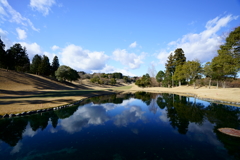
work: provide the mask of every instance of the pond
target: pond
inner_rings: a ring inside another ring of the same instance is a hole
[[[0,119],[0,159],[71,159],[92,160],[96,159],[105,160],[111,159],[115,160],[140,159],[160,160],[179,159],[240,159],[240,138],[233,137],[220,133],[217,129],[223,127],[227,127],[240,129],[240,108],[236,107],[202,101],[194,98],[170,94],[161,94],[141,92],[133,94],[119,94],[95,97],[82,101],[80,105],[70,107],[59,110],[21,117]]]

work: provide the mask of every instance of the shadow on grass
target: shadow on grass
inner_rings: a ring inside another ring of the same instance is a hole
[[[11,94],[18,95],[20,96],[9,97],[11,96],[6,96],[0,97],[0,99],[10,99],[33,98],[44,98],[57,97],[61,97],[78,96],[92,94],[98,94],[102,92],[102,93],[106,93],[110,91],[104,90],[70,90],[52,91],[40,91],[36,92],[14,91],[0,90],[0,93],[7,94]],[[31,94],[33,95],[28,95]],[[25,95],[27,96],[24,96]]]
[[[43,104],[48,103],[55,104],[64,103],[68,103],[74,100],[70,99],[65,99],[49,100],[46,99],[42,100],[34,100],[28,99],[30,100],[22,100],[20,101],[21,103],[19,104],[19,101],[7,101],[3,101],[2,100],[1,105],[18,104],[21,105],[19,106],[23,105],[23,106],[27,104],[32,104],[30,105],[35,104]]]

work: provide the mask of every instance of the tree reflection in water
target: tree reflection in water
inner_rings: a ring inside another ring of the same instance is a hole
[[[139,120],[147,122],[147,118],[145,115],[145,111],[139,106],[130,104],[132,100],[138,99],[145,103],[149,111],[155,115],[159,112],[163,112],[166,113],[166,118],[162,117],[165,115],[160,115],[160,119],[164,119],[169,121],[169,124],[181,134],[185,135],[189,132],[189,126],[195,125],[202,126],[209,123],[213,126],[212,131],[228,151],[228,153],[236,158],[240,159],[240,138],[231,137],[221,133],[216,129],[223,127],[227,127],[240,129],[240,110],[236,107],[212,103],[204,104],[199,102],[195,99],[191,100],[192,98],[171,94],[163,93],[159,94],[155,93],[139,92],[133,94],[118,94],[94,97],[87,99],[79,106],[75,106],[55,111],[15,118],[3,119],[0,120],[0,139],[11,146],[20,145],[19,141],[22,139],[28,125],[31,127],[32,131],[43,130],[51,123],[53,128],[55,128],[59,125],[69,133],[79,132],[84,127],[91,125],[100,125],[112,120],[114,125],[118,126],[125,126],[125,127],[131,123],[137,123]],[[119,114],[107,115],[107,111],[125,105],[127,108]],[[139,132],[137,128],[132,128],[131,131],[136,134]],[[59,121],[62,121],[58,125]]]

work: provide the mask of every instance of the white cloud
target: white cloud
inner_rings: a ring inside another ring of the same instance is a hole
[[[184,53],[188,60],[191,60],[198,59],[202,62],[210,61],[217,53],[217,49],[218,50],[220,45],[223,43],[223,39],[218,35],[217,34],[218,31],[227,25],[230,21],[235,20],[239,17],[228,15],[222,18],[218,17],[208,21],[205,26],[205,30],[199,33],[190,33],[185,35],[181,38],[175,41],[168,43],[168,45],[173,51],[177,48],[182,48],[184,51]],[[164,50],[159,53],[157,57],[160,61],[160,63],[166,63],[167,57],[169,56],[170,52]]]
[[[142,63],[143,63],[142,60],[145,56],[145,53],[143,53],[140,55],[139,56],[134,53],[128,53],[125,49],[119,50],[121,49],[116,49],[113,53],[113,57],[116,61],[120,61],[122,64],[127,66],[132,69],[134,69],[139,68]]]
[[[167,116],[167,111],[165,110],[160,110],[161,114],[159,117],[163,122],[168,122],[169,120]]]
[[[131,48],[135,48],[137,45],[136,41],[132,43],[128,46]]]
[[[214,124],[213,124],[208,121],[204,121],[203,124],[199,125],[195,123],[190,123],[188,127],[188,131],[189,131],[187,134],[188,137],[192,139],[190,140],[197,141],[206,141],[211,144],[214,145],[221,147],[222,145],[222,144],[216,137],[216,133],[213,132]],[[196,134],[193,134],[194,133]],[[202,136],[199,136],[200,135]]]
[[[33,131],[30,125],[30,123],[28,123],[28,124],[25,130],[24,129],[23,137],[26,136],[32,137],[36,135],[38,131]]]
[[[30,0],[30,7],[31,5],[32,9],[35,9],[40,12],[45,16],[48,15],[50,10],[51,10],[51,6],[55,4],[55,0]]]
[[[50,48],[54,51],[60,49],[58,48],[60,47],[55,45]]]
[[[24,40],[27,36],[26,32],[24,32],[26,31],[19,28],[16,28],[17,34],[18,32],[18,37],[20,40]]]
[[[77,46],[73,44],[69,45],[62,50],[61,56],[61,60],[64,64],[69,66],[79,71],[83,70],[88,72],[94,70],[99,70],[104,69],[106,61],[110,58],[103,52],[96,52],[98,51],[91,52],[88,50],[84,50],[79,46]]]
[[[55,55],[56,57],[56,54],[47,52],[43,52],[43,54],[49,58],[49,62],[51,63],[54,57]]]
[[[67,131],[69,133],[74,133],[82,130],[82,128],[87,127],[90,125],[100,125],[105,124],[103,123],[107,121],[111,118],[107,115],[106,110],[106,109],[101,106],[94,105],[93,103],[85,105],[84,106],[79,108],[71,117],[64,119],[60,122],[60,126],[61,126],[63,130]]]
[[[22,146],[22,143],[20,142],[18,142],[16,146],[14,146],[10,153],[11,155],[17,153],[21,150]]]
[[[53,59],[56,54],[47,52],[46,51],[42,51],[41,47],[37,43],[33,42],[35,43],[18,42],[19,43],[23,46],[21,47],[26,47],[28,56],[31,62],[32,60],[32,58],[37,54],[43,56],[41,55],[46,55],[49,59],[50,64],[51,63]]]
[[[116,68],[113,66],[108,65],[106,64],[104,68],[100,70],[92,70],[92,72],[99,73],[110,73],[119,72],[126,76],[133,76],[131,77],[135,76],[136,76],[136,75],[128,71],[128,70]]]
[[[15,10],[9,5],[7,0],[0,0],[0,4],[2,4],[2,6],[0,10],[0,13],[1,15],[7,17],[7,20],[8,18],[10,22],[12,22],[23,25],[24,26],[30,26],[33,30],[38,31],[40,30],[38,29],[36,29],[30,20],[22,16],[20,13]],[[10,16],[12,18],[9,18],[9,14]],[[1,18],[4,19],[3,17]]]
[[[142,111],[141,107],[137,106],[131,106],[130,108],[125,110],[120,114],[116,115],[114,118],[114,124],[117,126],[124,126],[126,127],[131,121],[132,123],[138,121],[139,119],[144,120],[146,120],[146,117],[142,114],[144,114],[144,111]]]
[[[11,48],[9,47],[13,44],[7,37],[8,32],[0,28],[0,37],[3,42],[5,45],[5,50],[9,48]]]
[[[26,47],[28,56],[29,56],[30,62],[32,59],[36,54],[41,55],[43,54],[43,51],[42,51],[40,46],[36,43],[31,43],[31,44],[24,42],[17,42],[19,43],[24,47]]]
[[[163,65],[167,62],[168,56],[171,54],[169,53],[173,53],[173,51],[169,52],[168,52],[164,50],[160,51],[160,52],[157,56],[158,60],[159,58],[160,64],[164,64]]]

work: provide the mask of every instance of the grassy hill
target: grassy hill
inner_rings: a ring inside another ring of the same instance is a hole
[[[90,83],[88,79],[76,81],[72,83],[67,82],[63,83],[56,81],[46,77],[40,76],[33,74],[25,73],[21,73],[13,71],[8,71],[0,68],[0,115],[3,115],[7,113],[19,113],[25,111],[35,110],[40,109],[49,108],[70,103],[90,96],[104,94],[113,93],[105,89],[110,88],[115,88],[119,86],[124,86],[121,84],[115,86],[111,86],[99,85]]]
[[[0,92],[1,90],[16,91],[27,91],[46,90],[69,90],[82,88],[80,86],[74,85],[71,83],[61,83],[46,77],[36,75],[27,73],[21,73],[13,71],[7,71],[4,69],[0,69]]]

